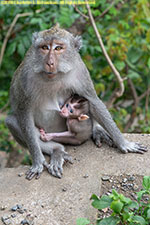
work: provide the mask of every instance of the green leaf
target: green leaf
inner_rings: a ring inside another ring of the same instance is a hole
[[[19,43],[17,47],[17,50],[20,56],[21,55],[23,57],[25,53],[25,48],[23,44],[24,43]]]
[[[139,208],[139,204],[137,202],[133,201],[131,201],[131,203],[127,206],[130,208],[140,209]]]
[[[116,61],[115,64],[116,68],[120,71],[124,69],[125,65],[126,64],[122,61]]]
[[[149,190],[150,188],[150,176],[144,176],[143,181],[143,187],[147,190]]]
[[[92,206],[95,208],[100,209],[98,210],[103,209],[109,207],[110,207],[112,200],[109,196],[104,196],[106,195],[102,196],[99,200],[95,200],[92,202]]]
[[[147,218],[150,219],[150,209],[148,209],[147,212]]]
[[[93,193],[90,199],[95,200],[99,200],[98,196],[94,194]]]
[[[124,212],[122,216],[123,216],[123,220],[126,221],[130,218],[130,213],[126,212]]]
[[[90,223],[90,221],[85,218],[78,218],[76,222],[77,225],[86,225]]]
[[[149,57],[147,64],[150,69],[150,59]]]
[[[120,218],[111,216],[106,218],[105,218],[98,222],[97,225],[115,225],[119,223],[121,221]]]
[[[119,214],[120,213],[122,209],[124,204],[122,202],[121,203],[119,199],[118,201],[114,201],[112,202],[110,207],[115,213]]]
[[[95,85],[95,89],[98,96],[100,93],[105,91],[105,87],[104,84],[100,83],[98,83]]]
[[[42,23],[42,19],[40,18],[32,18],[30,22],[30,24],[38,24]]]
[[[119,195],[116,190],[114,190],[113,188],[112,193],[115,197],[119,197]]]
[[[137,223],[141,225],[146,225],[146,223],[145,219],[141,216],[133,216],[132,218],[133,222]]]
[[[143,54],[141,49],[133,47],[131,47],[128,52],[127,56],[129,61],[134,64],[135,63],[139,60],[142,55]]]
[[[113,15],[116,16],[118,14],[118,10],[114,7],[110,8],[109,12]]]
[[[146,191],[144,190],[137,192],[138,201],[141,200],[141,199],[144,193],[145,195]]]
[[[121,201],[122,202],[127,204],[131,204],[132,202],[132,200],[131,199],[126,197],[122,194],[120,194],[119,198]],[[127,114],[126,110],[125,112],[124,109],[121,109],[120,111],[122,116],[126,116]]]
[[[29,38],[26,36],[25,35],[22,39],[24,45],[26,49],[28,49],[31,43],[30,42]]]
[[[9,56],[10,56],[15,52],[17,43],[15,42],[14,42],[10,44],[7,50],[8,57]]]
[[[140,75],[136,72],[132,70],[129,70],[129,72],[127,76],[132,79],[139,79],[140,77]]]

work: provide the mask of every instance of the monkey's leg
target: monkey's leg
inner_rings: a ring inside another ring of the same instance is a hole
[[[111,147],[116,147],[112,139],[108,133],[103,127],[94,120],[93,121],[93,137],[92,135],[93,140],[97,147],[101,147],[102,143],[103,142],[110,146]]]
[[[72,133],[69,131],[57,133],[44,133],[46,132],[42,129],[40,129],[41,137],[40,135],[41,140],[45,141],[46,142],[51,140],[61,143],[65,144],[78,145],[82,144],[83,141],[78,140],[78,138],[76,138],[74,133]]]
[[[18,143],[20,144],[24,147],[29,149],[30,150],[30,146],[32,141],[32,132],[28,134],[29,136],[29,138],[28,142],[26,141],[25,137],[26,137],[23,133],[20,127],[16,117],[15,115],[11,115],[6,118],[6,124],[10,130],[12,134]],[[39,154],[37,148],[35,152],[30,151],[31,154],[33,163],[32,167],[28,170],[26,174],[26,178],[30,180],[31,180],[35,175],[37,180],[40,176],[43,170],[43,166],[46,166],[46,162],[44,157],[39,147]],[[37,135],[36,130],[36,129],[34,126],[33,132],[35,136]],[[25,128],[27,129],[25,130],[30,130],[27,128],[28,126],[27,122],[26,124],[27,124]],[[22,121],[25,121],[23,118],[22,119]],[[27,143],[29,143],[29,145],[25,144]],[[35,144],[34,147],[36,147]]]
[[[48,142],[44,142],[39,139],[40,144],[42,151],[43,152],[51,156],[50,164],[49,164],[46,166],[48,170],[49,173],[56,177],[61,178],[61,177],[63,173],[63,167],[64,161],[69,161],[67,162],[72,163],[72,159],[66,151],[65,152],[64,146],[58,143],[52,141]]]
[[[64,136],[64,138],[70,137],[74,137],[76,135],[68,131],[64,132],[54,133],[45,133],[42,129],[42,133],[40,130],[41,136],[40,135],[41,139],[41,140],[46,141],[54,140],[55,141],[62,142],[58,140],[60,139],[59,138],[61,139],[59,140],[62,140]]]
[[[77,138],[73,136],[74,137],[65,136],[63,137],[54,137],[53,140],[54,141],[65,144],[78,145],[82,144],[84,142],[77,139]]]
[[[27,145],[24,139],[20,128],[17,121],[16,117],[12,115],[8,115],[5,121],[5,122],[7,126],[11,132],[16,141],[22,146],[26,148],[27,148]]]

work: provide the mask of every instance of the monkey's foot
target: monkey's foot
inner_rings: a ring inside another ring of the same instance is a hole
[[[123,146],[119,147],[118,148],[124,153],[131,153],[129,152],[134,153],[138,153],[142,154],[147,151],[147,147],[142,145],[138,143],[132,142],[128,142],[130,141],[125,140],[125,144]]]
[[[100,126],[96,127],[93,131],[93,140],[95,144],[97,147],[101,147],[102,146],[102,142],[106,143],[108,146],[112,147],[116,147],[113,141],[107,132]]]
[[[26,173],[26,179],[30,180],[33,179],[34,176],[36,179],[39,179],[40,176],[43,171],[45,165],[46,168],[47,166],[47,164],[45,160],[43,164],[36,165],[31,167]]]
[[[49,141],[53,139],[53,135],[50,133],[45,133],[44,129],[40,129],[40,139],[45,142]]]
[[[63,167],[64,161],[67,161],[72,164],[73,163],[71,155],[70,157],[69,154],[64,151],[62,152],[54,151],[52,155],[51,156],[51,161],[49,165],[47,167],[49,173],[56,177],[61,178],[63,173]]]

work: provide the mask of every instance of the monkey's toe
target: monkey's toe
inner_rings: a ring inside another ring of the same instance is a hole
[[[36,179],[40,179],[39,178],[43,170],[43,165],[38,165],[40,166],[36,166],[34,167],[32,166],[26,173],[26,179],[31,180],[35,177]]]
[[[148,151],[147,147],[142,145],[138,143],[130,142],[126,140],[126,144],[120,149],[123,153],[137,153],[142,154],[146,152],[147,151]]]
[[[48,168],[48,172],[52,175],[58,178],[61,178],[63,173],[63,169],[62,166],[58,165],[52,165],[50,164]]]
[[[132,152],[143,154],[143,153],[148,151],[147,147],[142,145],[138,143],[134,143],[135,145],[134,144],[134,149],[130,149],[127,151]]]
[[[73,160],[71,156],[67,153],[64,154],[64,159],[65,161],[70,163],[73,164]]]

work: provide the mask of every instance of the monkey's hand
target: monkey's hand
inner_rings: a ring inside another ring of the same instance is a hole
[[[138,153],[142,154],[147,151],[147,147],[144,146],[138,143],[127,141],[129,140],[125,140],[125,141],[124,145],[118,146],[119,149],[124,153],[131,153],[129,152],[134,153]]]
[[[72,164],[73,162],[71,156],[70,157],[68,153],[64,151],[59,151],[58,149],[52,152],[54,153],[51,156],[51,161],[49,165],[47,167],[49,173],[56,177],[61,178],[63,173],[63,167],[64,161],[67,161]]]
[[[39,162],[33,163],[32,167],[26,172],[26,179],[31,180],[34,176],[37,180],[38,179],[43,171],[45,165],[46,168],[48,165],[43,155],[42,160],[39,160],[42,162]]]

